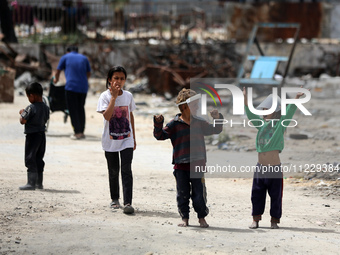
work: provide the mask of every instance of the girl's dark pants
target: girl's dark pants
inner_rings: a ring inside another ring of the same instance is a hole
[[[133,183],[133,179],[131,167],[133,155],[133,148],[128,148],[118,152],[105,152],[105,156],[107,160],[108,169],[109,177],[110,195],[112,200],[119,200],[119,170],[121,165],[122,182],[123,190],[123,195],[124,205],[128,204],[132,204]],[[118,159],[120,154],[120,160]]]
[[[65,90],[65,91],[67,106],[74,131],[75,134],[82,133],[84,133],[86,119],[85,112],[85,103],[87,94],[85,93],[79,93]]]
[[[205,180],[203,174],[201,178],[191,178],[190,171],[175,169],[173,173],[176,179],[177,196],[177,200],[178,210],[183,220],[184,219],[189,219],[189,211],[190,213],[189,204],[190,197],[191,197],[194,209],[197,214],[198,218],[203,218],[207,216],[209,212],[209,210],[206,205],[206,201],[207,201],[206,197],[207,193],[206,194]]]
[[[252,203],[252,215],[255,221],[261,220],[261,215],[264,213],[266,200],[266,196],[267,190],[271,199],[270,214],[272,218],[271,222],[275,222],[279,223],[282,213],[282,206],[283,184],[283,177],[281,169],[281,165],[272,167],[277,167],[281,170],[278,172],[261,174],[262,165],[257,164],[257,170],[254,174],[252,189],[251,199]]]

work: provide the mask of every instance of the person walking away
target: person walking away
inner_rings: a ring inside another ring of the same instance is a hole
[[[71,46],[67,48],[67,53],[61,57],[57,69],[54,80],[54,83],[58,83],[60,74],[64,69],[66,80],[65,91],[65,95],[67,106],[69,113],[74,132],[72,136],[71,134],[71,139],[77,140],[85,138],[84,132],[85,128],[86,117],[85,112],[85,103],[89,85],[88,84],[88,80],[91,75],[91,70],[89,61],[87,57],[79,53],[78,52],[78,48],[75,46]]]

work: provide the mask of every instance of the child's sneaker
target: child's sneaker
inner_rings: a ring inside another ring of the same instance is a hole
[[[134,213],[134,208],[129,204],[128,204],[124,206],[123,211],[125,214],[130,214]]]

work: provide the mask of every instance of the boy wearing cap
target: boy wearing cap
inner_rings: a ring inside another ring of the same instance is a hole
[[[163,140],[170,139],[173,146],[173,153],[174,175],[176,180],[177,194],[177,202],[178,210],[182,218],[182,222],[177,226],[184,227],[189,225],[189,201],[191,196],[194,209],[197,214],[200,227],[205,228],[209,227],[205,219],[209,212],[206,202],[206,193],[204,173],[192,173],[196,166],[205,166],[206,160],[206,151],[205,147],[204,136],[221,133],[223,125],[213,125],[202,119],[195,117],[195,113],[198,109],[198,101],[194,100],[198,96],[194,90],[184,88],[178,94],[176,102],[181,113],[177,114],[173,120],[163,127],[164,119],[163,115],[154,115],[154,137],[158,140]],[[223,119],[223,117],[217,110],[213,110],[210,115],[215,119]],[[196,148],[192,152],[190,148]],[[190,109],[188,104],[190,101]],[[190,136],[190,131],[192,132]]]
[[[286,115],[281,115],[281,105],[279,96],[278,98],[278,104],[274,112],[261,118],[257,115],[254,114],[249,110],[246,90],[244,87],[243,89],[245,109],[247,116],[252,123],[258,130],[256,141],[256,147],[258,154],[258,162],[254,174],[251,199],[252,203],[252,209],[253,223],[248,227],[254,229],[259,227],[259,222],[264,212],[267,190],[271,200],[271,207],[270,211],[271,219],[271,228],[275,229],[279,228],[277,224],[280,223],[282,212],[283,176],[279,154],[284,149],[284,132],[295,112],[297,108],[295,104],[287,105]],[[273,101],[273,96],[269,95],[257,108],[259,110],[266,110],[271,109]],[[303,95],[303,93],[297,93],[295,98],[297,99]],[[283,120],[286,125],[281,125]]]

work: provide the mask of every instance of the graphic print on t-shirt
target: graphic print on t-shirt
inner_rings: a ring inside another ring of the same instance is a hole
[[[117,140],[121,140],[130,137],[130,133],[131,133],[129,121],[128,106],[117,106],[115,107],[114,108],[114,112],[109,122],[109,129],[110,139]]]

